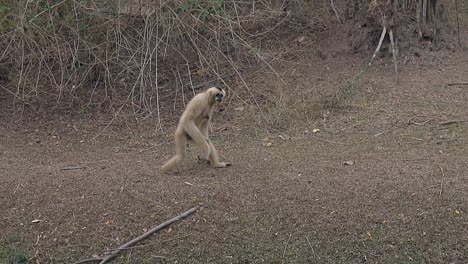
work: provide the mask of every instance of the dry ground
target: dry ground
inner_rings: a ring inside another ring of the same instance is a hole
[[[287,108],[284,103],[295,98],[288,97],[284,85],[273,76],[259,72],[247,79],[250,86],[261,90],[270,86],[275,95],[286,94],[274,107],[241,111],[230,106],[215,118],[213,138],[224,159],[233,162],[233,167],[215,170],[195,162],[196,148],[192,148],[185,165],[172,175],[164,175],[159,172],[160,165],[173,154],[172,126],[163,136],[155,132],[155,120],[135,127],[128,123],[117,122],[92,141],[105,125],[98,119],[52,116],[40,118],[3,114],[0,132],[0,263],[29,257],[32,263],[70,263],[108,251],[141,234],[146,230],[196,205],[203,206],[197,213],[152,236],[117,258],[114,263],[467,263],[468,256],[468,122],[441,125],[447,120],[468,120],[468,86],[448,84],[468,81],[468,52],[459,52],[445,56],[427,54],[427,59],[415,57],[413,62],[402,67],[399,86],[395,84],[391,61],[387,57],[373,67],[342,107],[329,109],[318,106],[327,93],[359,72],[366,59],[344,53],[324,60],[307,52],[282,64],[279,71],[290,88],[306,100]],[[269,117],[269,127],[255,123],[257,115]]]

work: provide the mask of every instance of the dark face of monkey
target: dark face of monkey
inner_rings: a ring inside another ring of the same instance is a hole
[[[222,101],[223,99],[223,94],[222,93],[218,93],[215,97],[216,102],[218,102],[218,103]]]

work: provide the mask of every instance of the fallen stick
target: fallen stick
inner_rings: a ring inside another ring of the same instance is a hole
[[[83,260],[75,263],[74,264],[89,262],[95,262],[100,261],[100,264],[104,264],[118,255],[122,251],[128,249],[133,245],[146,238],[152,234],[190,215],[197,211],[200,208],[197,206],[159,225],[149,230],[143,234],[136,238],[126,243],[115,250],[109,254],[102,257]]]
[[[462,82],[458,83],[448,83],[448,86],[461,86],[468,85],[468,82]]]
[[[456,123],[461,123],[468,122],[468,120],[448,120],[450,121],[441,122],[440,125],[448,125]]]
[[[439,164],[439,168],[442,174],[441,182],[440,185],[439,196],[441,196],[443,191],[443,187],[445,175],[444,171],[440,165]]]
[[[60,169],[62,170],[75,170],[84,169],[87,167],[81,166],[78,166],[74,167],[66,167]]]

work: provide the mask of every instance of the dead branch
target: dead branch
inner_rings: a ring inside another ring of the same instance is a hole
[[[423,15],[422,13],[423,17],[423,25],[426,26],[427,20],[427,14],[428,4],[428,0],[423,0],[422,9]]]
[[[102,257],[82,260],[73,264],[77,264],[89,262],[98,262],[98,260],[100,264],[103,264],[109,261],[115,257],[121,252],[128,249],[133,245],[137,243],[151,235],[156,232],[192,214],[200,208],[197,206],[159,225],[149,230],[143,234],[128,242],[118,248],[109,254]]]
[[[340,17],[336,7],[334,3],[334,0],[330,0],[330,4],[332,9],[335,14],[335,15],[340,23],[342,23],[342,21]]]
[[[371,59],[368,64],[368,68],[369,66],[370,68],[371,64],[375,58],[380,49],[383,42],[385,36],[387,32],[387,29],[384,25],[381,35],[381,37],[380,37],[378,45]]]
[[[398,72],[397,59],[395,51],[395,45],[393,31],[394,30],[390,29],[389,34],[390,39],[392,48],[392,51],[394,66],[396,78],[396,82],[398,85]]]
[[[459,1],[455,0],[455,8],[456,14],[457,28],[457,32],[458,42],[459,46],[461,46],[460,31],[460,24],[459,17],[458,2]]]
[[[461,82],[459,83],[449,83],[446,85],[451,86],[461,86],[468,85],[468,82]]]
[[[439,164],[439,168],[442,174],[442,177],[441,181],[440,186],[439,196],[443,195],[442,194],[443,188],[443,186],[445,175],[444,171],[440,165]]]
[[[468,122],[468,120],[448,120],[450,121],[441,122],[440,125],[448,125],[456,123],[463,123]]]
[[[66,167],[60,169],[62,170],[75,170],[84,169],[87,167],[81,166],[77,166],[73,167]]]
[[[421,20],[421,16],[422,4],[422,0],[418,0],[416,11],[417,22],[418,28],[419,38],[422,39],[423,35],[422,37]]]

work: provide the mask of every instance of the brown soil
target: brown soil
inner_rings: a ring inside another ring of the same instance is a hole
[[[223,112],[216,113],[213,138],[224,160],[233,162],[233,166],[226,169],[212,169],[196,162],[197,149],[193,146],[184,165],[173,175],[160,174],[159,168],[173,153],[172,131],[174,123],[162,134],[157,132],[155,120],[137,124],[133,121],[117,120],[95,139],[109,121],[108,117],[33,117],[27,113],[2,115],[0,130],[0,262],[10,252],[27,255],[35,263],[70,263],[114,249],[148,229],[196,205],[203,206],[197,213],[152,236],[117,258],[115,263],[468,263],[468,122],[441,124],[450,120],[468,120],[468,85],[448,85],[467,81],[468,52],[460,50],[450,55],[444,52],[413,55],[400,70],[400,83],[396,85],[391,59],[386,57],[376,63],[357,86],[352,97],[337,107],[328,109],[320,104],[321,100],[359,72],[368,58],[323,48],[319,54],[310,52],[315,46],[306,43],[301,54],[282,62],[278,70],[287,85],[282,84],[274,75],[258,72],[246,79],[250,87],[273,94],[266,98],[276,106],[269,107],[238,109],[234,99]],[[4,97],[1,105],[7,105]]]

